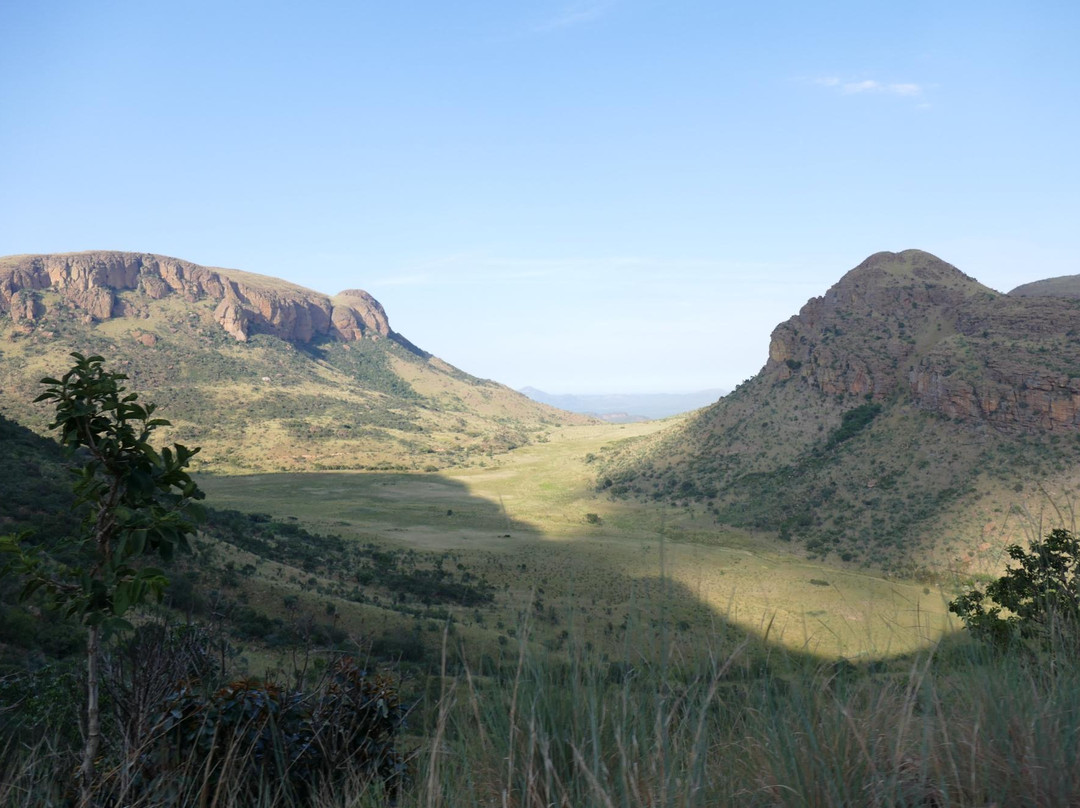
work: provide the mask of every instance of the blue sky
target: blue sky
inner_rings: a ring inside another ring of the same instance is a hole
[[[324,292],[363,287],[383,302],[397,331],[473,374],[556,392],[658,392],[734,386],[763,365],[772,328],[874,251],[926,248],[998,290],[1080,269],[1080,4],[1073,2],[736,3],[671,0],[552,0],[485,2],[16,2],[0,4],[0,254],[116,249],[154,252],[281,277]]]

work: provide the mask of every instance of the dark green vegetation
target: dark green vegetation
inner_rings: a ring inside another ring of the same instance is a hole
[[[967,628],[978,637],[1001,648],[1007,648],[1028,640],[1049,653],[1064,648],[1076,648],[1080,635],[1080,543],[1070,531],[1056,528],[1044,538],[1032,542],[1027,550],[1017,545],[1008,547],[1008,556],[1020,566],[1010,566],[1004,575],[986,586],[985,591],[975,588],[954,600],[949,608],[962,618]]]
[[[397,747],[407,711],[400,699],[399,682],[346,655],[317,660],[287,684],[248,677],[232,678],[223,665],[221,638],[198,626],[173,626],[151,621],[109,646],[102,660],[104,668],[101,748],[95,751],[98,771],[80,805],[198,805],[210,800],[227,805],[309,805],[317,794],[363,788],[374,794],[393,795],[403,786],[407,767]],[[0,758],[0,805],[66,805],[71,793],[67,747],[78,737],[70,713],[78,708],[77,673],[58,664],[37,671],[35,677],[9,675],[0,680],[0,696],[7,708],[0,718],[7,744]],[[29,761],[20,771],[11,767]],[[42,737],[50,748],[45,756]]]
[[[954,574],[992,569],[1003,546],[1042,532],[1041,514],[1061,509],[1080,492],[1080,300],[1062,296],[1020,297],[1000,295],[925,252],[874,255],[775,331],[764,370],[725,398],[663,434],[617,447],[599,458],[598,490],[615,497],[630,497],[710,510],[718,523],[774,532],[798,543],[812,556],[942,580]]]
[[[27,581],[19,597],[25,601],[37,591],[45,592],[47,604],[78,620],[87,631],[87,683],[86,738],[79,777],[81,806],[91,806],[95,789],[95,764],[101,743],[100,696],[100,642],[118,631],[133,629],[124,618],[130,609],[160,598],[168,582],[161,570],[140,563],[144,556],[156,555],[168,561],[176,547],[187,548],[189,535],[195,530],[190,502],[204,497],[185,470],[195,451],[179,444],[157,451],[150,443],[153,431],[169,422],[153,418],[154,404],[143,404],[121,384],[127,376],[104,370],[102,357],[73,354],[75,365],[60,379],[46,378],[41,381],[49,387],[35,401],[55,404],[55,418],[49,428],[59,430],[61,446],[85,456],[73,487],[74,507],[85,507],[80,531],[46,557],[39,545],[21,546],[16,536],[0,537],[0,550],[15,556],[12,570]]]
[[[37,543],[45,549],[55,550],[62,538],[74,534],[79,528],[79,515],[73,510],[69,471],[62,448],[54,441],[46,439],[0,416],[0,522],[0,534],[25,535],[25,544]],[[36,649],[47,657],[68,656],[83,648],[84,632],[52,610],[33,615],[15,605],[24,582],[14,576],[0,576],[0,645],[2,662],[10,663],[21,657],[26,650]]]
[[[339,612],[349,604],[368,605],[410,621],[447,619],[446,606],[483,607],[495,598],[494,588],[483,577],[469,572],[452,553],[424,552],[388,547],[381,543],[348,541],[332,534],[313,533],[292,520],[205,507],[205,517],[190,553],[177,556],[163,566],[169,580],[163,602],[178,618],[216,624],[237,658],[260,649],[285,649],[308,642],[328,647],[355,648]],[[77,533],[83,509],[75,508],[69,482],[70,469],[56,444],[8,421],[0,419],[0,439],[13,451],[0,454],[0,489],[5,533],[24,534],[23,545],[62,554],[62,538]],[[16,602],[22,584],[15,575],[0,576],[0,662],[13,669],[29,656],[37,664],[78,651],[83,645],[77,627],[32,601],[30,611]],[[413,630],[402,631],[380,619],[387,629],[365,631],[364,641],[386,660],[430,661],[428,647]]]

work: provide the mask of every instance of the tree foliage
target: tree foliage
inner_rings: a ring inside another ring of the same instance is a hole
[[[124,618],[132,607],[160,597],[169,581],[160,569],[142,564],[142,557],[153,554],[168,560],[177,548],[188,548],[187,537],[195,530],[197,514],[192,503],[204,496],[185,470],[197,450],[178,444],[157,451],[149,442],[155,429],[170,422],[154,417],[155,405],[142,403],[121,384],[127,376],[105,370],[103,357],[72,353],[75,363],[60,379],[46,378],[40,382],[48,387],[35,401],[53,403],[56,417],[49,427],[59,431],[59,441],[81,460],[74,484],[75,506],[83,510],[82,528],[48,556],[10,536],[0,539],[0,548],[13,556],[10,568],[24,577],[23,599],[43,590],[51,604],[87,628],[88,695],[86,744],[81,772],[81,805],[89,805],[100,733],[98,698],[99,641],[116,631],[132,628]]]
[[[1050,649],[1071,647],[1080,636],[1080,542],[1071,531],[1056,528],[1042,540],[1031,541],[1027,551],[1015,544],[1007,548],[1007,553],[1019,566],[1009,567],[1001,578],[987,585],[985,591],[975,588],[953,600],[948,608],[961,618],[972,633],[998,647],[1008,647],[1019,641],[1031,641]]]
[[[161,570],[136,563],[140,557],[154,553],[167,561],[177,548],[188,549],[187,537],[195,530],[198,513],[191,504],[204,496],[185,470],[197,450],[177,444],[157,451],[149,443],[153,430],[170,422],[153,416],[156,405],[139,403],[137,393],[127,393],[120,383],[128,377],[104,370],[102,357],[71,354],[77,363],[60,379],[41,379],[49,387],[35,401],[54,403],[57,415],[49,428],[59,430],[61,444],[76,452],[83,461],[74,483],[75,506],[85,506],[81,531],[65,543],[71,547],[73,563],[61,564],[43,556],[17,547],[9,536],[4,546],[18,555],[17,569],[25,575],[24,598],[41,588],[58,607],[87,626],[101,626],[106,633],[130,627],[123,617],[132,606],[160,597],[168,581]]]

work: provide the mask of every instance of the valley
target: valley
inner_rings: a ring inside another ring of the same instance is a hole
[[[624,0],[366,3],[0,3],[0,808],[1080,808],[1080,151],[1080,3],[665,3]]]
[[[497,593],[487,625],[513,626],[540,596],[550,620],[534,626],[539,637],[558,636],[568,623],[613,657],[626,636],[605,629],[643,607],[658,614],[663,605],[648,603],[671,584],[668,621],[688,650],[709,648],[708,636],[720,622],[788,649],[824,658],[877,659],[926,647],[953,627],[945,609],[950,590],[811,561],[771,535],[720,526],[709,510],[614,500],[595,491],[593,458],[610,450],[611,444],[670,428],[670,424],[577,426],[553,430],[548,440],[495,457],[486,467],[428,474],[316,473],[198,477],[216,507],[264,512],[276,518],[296,517],[307,530],[428,553],[452,553],[456,561],[494,584]],[[458,618],[467,625],[476,623],[466,608]]]
[[[394,331],[380,303],[359,289],[330,296],[265,276],[142,253],[97,252],[0,258],[0,412],[43,433],[48,415],[32,404],[39,378],[63,366],[72,347],[104,354],[171,422],[168,438],[201,447],[193,466],[214,508],[257,514],[328,539],[402,555],[422,579],[451,558],[461,576],[488,581],[496,593],[480,610],[447,602],[433,612],[390,590],[369,598],[348,583],[347,548],[322,561],[328,580],[301,585],[303,571],[278,564],[273,578],[228,540],[218,550],[249,576],[223,575],[268,618],[284,621],[332,606],[343,631],[371,641],[447,615],[486,652],[502,648],[525,616],[536,619],[535,634],[549,648],[563,648],[569,620],[612,659],[639,618],[658,636],[672,624],[686,649],[705,647],[718,622],[732,626],[763,649],[772,644],[820,658],[877,659],[926,647],[952,628],[945,604],[966,581],[1000,571],[1006,545],[1071,522],[1080,449],[1072,322],[1077,304],[1061,279],[1001,296],[927,252],[874,254],[774,331],[768,362],[759,374],[708,407],[662,421],[617,424],[559,410],[449,365]]]
[[[207,500],[188,553],[162,559],[162,601],[134,611],[130,627],[99,655],[115,672],[111,723],[134,738],[131,748],[110,738],[99,794],[138,793],[148,807],[164,804],[154,790],[227,805],[388,805],[474,804],[571,805],[1007,805],[1040,788],[1048,806],[1080,791],[1061,759],[1075,733],[1076,676],[1074,623],[1042,647],[1019,628],[1005,653],[964,630],[949,603],[1002,574],[1010,546],[1074,524],[1080,484],[1080,397],[1073,283],[1057,281],[1001,296],[926,252],[876,253],[774,331],[769,360],[759,374],[707,407],[661,421],[612,423],[556,409],[453,367],[394,332],[379,302],[357,289],[331,297],[271,278],[146,254],[88,253],[0,258],[0,527],[27,575],[54,564],[89,581],[75,561],[93,551],[65,541],[84,532],[90,512],[72,498],[71,469],[84,457],[60,451],[37,396],[42,376],[64,372],[72,349],[98,353],[167,418],[160,436],[201,448],[191,469]],[[86,630],[37,593],[25,599],[16,574],[0,576],[0,721],[19,745],[0,766],[12,788],[56,797],[78,745],[69,715],[82,713]],[[127,712],[145,683],[160,688],[133,723]],[[155,748],[173,762],[164,767],[133,749]],[[33,745],[42,737],[66,751],[56,757]],[[336,790],[311,798],[312,782]],[[130,547],[152,534],[133,529]]]

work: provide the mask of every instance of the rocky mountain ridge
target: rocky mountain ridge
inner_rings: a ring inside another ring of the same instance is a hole
[[[1077,305],[1059,295],[1025,295],[1019,290],[1004,296],[927,253],[912,251],[875,254],[847,274],[823,296],[810,300],[797,315],[774,329],[764,373],[782,381],[796,376],[826,395],[863,395],[880,402],[897,395],[908,396],[918,407],[953,418],[984,422],[1005,431],[1080,430],[1080,341],[1077,336]],[[1052,349],[1056,360],[1048,363],[1046,354]]]
[[[842,560],[911,571],[931,559],[956,571],[994,564],[1004,543],[1023,540],[1040,512],[1069,513],[1080,487],[1080,305],[1063,283],[1037,287],[1038,294],[1000,294],[925,251],[910,250],[872,255],[772,332],[768,361],[759,373],[720,401],[656,437],[617,447],[599,465],[597,488],[617,497],[633,496],[711,510],[721,524],[776,532],[783,538],[802,541],[812,555],[839,554]]]
[[[122,294],[133,291],[155,301],[175,294],[189,302],[207,299],[218,302],[213,316],[224,331],[237,341],[246,342],[253,333],[267,333],[294,343],[308,343],[324,337],[353,342],[365,338],[395,337],[382,305],[364,290],[348,290],[332,297],[272,278],[234,270],[204,267],[187,261],[155,254],[111,251],[92,251],[61,254],[12,256],[0,258],[0,314],[8,313],[16,323],[32,324],[46,314],[48,304],[41,292],[51,290],[89,322],[140,315],[140,303]]]
[[[204,449],[196,458],[200,468],[234,472],[376,469],[421,472],[483,463],[497,454],[539,439],[553,426],[590,421],[533,401],[493,381],[476,378],[417,348],[391,328],[384,308],[366,292],[352,289],[332,297],[274,278],[236,270],[205,267],[183,260],[145,253],[99,251],[54,255],[28,255],[0,258],[0,414],[41,433],[47,432],[48,414],[34,404],[42,377],[60,375],[70,364],[70,351],[103,355],[109,368],[127,374],[132,387],[160,406],[170,423],[168,438]]]
[[[1009,296],[1022,297],[1047,297],[1080,298],[1080,275],[1070,275],[1050,278],[1021,285],[1009,292]]]

